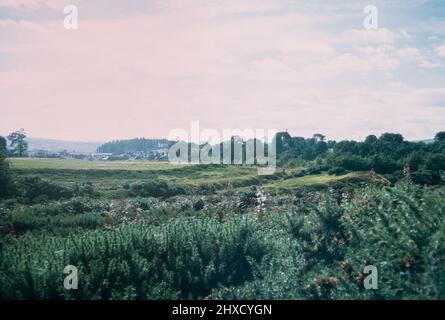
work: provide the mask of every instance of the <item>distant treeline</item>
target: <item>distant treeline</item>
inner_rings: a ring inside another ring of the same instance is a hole
[[[168,148],[170,142],[166,139],[156,139],[134,138],[136,139],[122,140],[117,140],[109,142],[103,144],[97,148],[97,152],[102,153],[122,154],[138,152],[148,152],[155,151],[161,149]]]
[[[307,165],[308,161],[315,164],[316,171],[323,171],[327,170],[331,172],[360,171],[373,170],[377,173],[384,174],[390,174],[395,181],[402,176],[403,171],[412,173],[412,180],[424,184],[441,184],[440,172],[445,170],[445,132],[436,133],[435,139],[427,143],[406,141],[402,135],[397,133],[385,133],[380,136],[370,135],[362,142],[345,140],[340,142],[330,141],[325,141],[324,136],[317,134],[313,138],[307,139],[300,137],[291,137],[287,132],[277,134],[277,156],[279,165]]]
[[[371,135],[367,136],[365,140],[361,142],[346,140],[341,141],[327,140],[324,135],[318,133],[309,138],[291,136],[288,132],[278,132],[275,140],[278,164],[282,166],[293,165],[302,165],[307,166],[307,162],[315,161],[325,169],[338,169],[339,172],[344,170],[351,171],[374,170],[378,173],[385,174],[401,171],[404,165],[409,165],[411,171],[430,170],[437,173],[445,168],[445,131],[437,133],[433,139],[427,142],[414,142],[405,140],[401,134],[395,133],[385,133],[379,136]],[[106,143],[98,148],[98,152],[118,154],[148,152],[167,148],[175,142],[164,139],[151,139],[139,138],[128,140],[119,140]],[[232,153],[235,144],[241,144],[244,153],[246,141],[238,137],[232,137],[231,142]],[[189,142],[189,158],[191,144]],[[269,147],[266,143],[265,147],[266,151]]]

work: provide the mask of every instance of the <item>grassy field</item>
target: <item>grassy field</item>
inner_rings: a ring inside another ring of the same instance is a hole
[[[231,180],[247,179],[255,176],[257,172],[255,168],[247,166],[203,165],[179,164],[173,164],[166,162],[150,161],[146,160],[124,161],[93,161],[70,159],[25,158],[24,158],[10,158],[10,163],[15,172],[22,176],[27,175],[38,175],[42,177],[62,182],[72,183],[90,181],[103,186],[107,186],[148,179],[157,179],[180,184],[196,186],[203,183],[217,183],[224,182]]]
[[[167,162],[142,160],[124,161],[91,161],[68,158],[10,158],[10,163],[12,168],[18,170],[31,170],[42,169],[65,170],[123,170],[136,171],[159,170],[167,170],[180,168],[191,165],[183,164],[172,164]]]
[[[214,184],[220,189],[224,188],[230,180],[233,184],[234,189],[241,191],[246,190],[255,185],[260,185],[266,190],[276,192],[307,186],[324,185],[351,178],[362,177],[364,173],[353,173],[337,176],[324,173],[299,177],[294,177],[295,173],[305,168],[289,168],[285,170],[278,168],[272,177],[258,177],[256,168],[250,166],[173,164],[165,162],[143,160],[127,161],[92,161],[72,159],[26,158],[10,158],[10,165],[19,176],[37,175],[43,178],[66,183],[81,183],[89,180],[95,185],[96,189],[112,197],[121,197],[124,184],[151,179],[161,180],[181,185],[196,187],[210,183]]]
[[[355,178],[364,177],[366,173],[358,172],[353,172],[346,174],[337,176],[324,173],[316,175],[312,175],[301,177],[295,177],[287,179],[274,180],[268,183],[263,186],[266,190],[273,191],[286,190],[297,188],[303,186],[325,185],[351,178]]]

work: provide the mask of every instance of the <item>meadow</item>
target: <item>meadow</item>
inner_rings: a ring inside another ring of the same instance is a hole
[[[139,161],[125,161],[107,162],[66,159],[8,158],[17,188],[16,196],[0,200],[0,298],[6,299],[445,299],[445,222],[444,186],[426,186],[413,183],[409,175],[393,184],[383,175],[370,176],[369,172],[355,171],[334,173],[308,166],[281,167],[271,176],[258,176],[254,167],[227,165],[174,165],[163,162]],[[372,265],[379,269],[378,289],[368,290],[362,285],[365,278],[364,267]],[[78,269],[78,289],[64,288],[64,269],[69,264]]]
[[[364,177],[368,173],[356,172],[339,175],[330,175],[323,173],[299,177],[295,175],[305,167],[292,167],[285,170],[278,168],[273,176],[258,176],[256,168],[252,166],[173,164],[166,162],[144,160],[112,161],[89,161],[73,159],[32,158],[9,158],[10,166],[18,175],[23,177],[37,175],[50,180],[73,184],[90,181],[101,191],[118,189],[126,184],[147,179],[156,179],[171,183],[175,183],[190,187],[206,186],[210,183],[221,189],[225,189],[230,181],[235,190],[245,190],[260,183],[264,189],[272,191],[282,189],[296,188],[303,186],[324,185],[355,177]]]

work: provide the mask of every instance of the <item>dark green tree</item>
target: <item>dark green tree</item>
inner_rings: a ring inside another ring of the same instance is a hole
[[[374,143],[378,141],[378,138],[374,135],[368,135],[365,140],[365,143]]]
[[[415,151],[408,156],[405,162],[408,163],[412,171],[416,171],[420,169],[419,168],[423,163],[425,158],[424,155],[420,154],[419,152]]]
[[[426,162],[426,165],[427,169],[438,172],[438,171],[443,170],[445,170],[445,154],[433,154],[429,156]]]
[[[325,136],[323,134],[317,133],[315,134],[313,134],[313,139],[318,142],[323,141],[325,140]]]
[[[379,140],[384,142],[397,143],[402,143],[404,140],[403,136],[401,134],[395,133],[385,133],[380,136]]]
[[[13,186],[11,174],[8,162],[6,160],[7,153],[6,146],[6,140],[4,137],[0,136],[0,198],[1,198],[8,195],[8,194],[12,193]]]
[[[17,156],[22,157],[24,155],[28,148],[28,144],[25,139],[26,139],[26,134],[23,128],[8,135],[8,139],[13,150],[13,153],[19,155]]]
[[[278,154],[282,153],[289,144],[291,137],[289,133],[287,132],[278,132],[275,137],[276,149],[277,154]]]
[[[7,148],[6,150],[7,144],[7,142],[5,138],[1,136],[0,137],[0,161],[2,161],[6,158],[7,152]]]
[[[445,131],[440,131],[442,132],[438,132],[435,136],[435,141],[440,142],[445,142]]]

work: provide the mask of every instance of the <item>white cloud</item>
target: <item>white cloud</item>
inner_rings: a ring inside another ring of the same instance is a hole
[[[55,8],[62,7],[68,3],[70,2],[67,0],[0,0],[0,7],[10,7],[14,8],[21,7],[25,7],[36,8],[42,6],[46,6],[51,8]]]
[[[369,45],[378,44],[391,44],[395,41],[396,36],[393,31],[384,28],[380,28],[376,30],[368,30],[360,29],[348,30],[344,32],[338,37],[336,37],[337,41],[344,43],[355,44],[365,44]]]
[[[435,50],[438,55],[443,58],[445,58],[445,44],[443,45],[442,45],[436,48]]]

